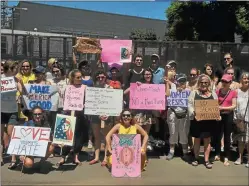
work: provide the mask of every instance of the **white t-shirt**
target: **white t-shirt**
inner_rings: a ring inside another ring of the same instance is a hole
[[[243,115],[245,115],[245,113],[249,97],[249,90],[248,90],[245,92],[241,91],[241,89],[238,89],[237,92],[238,92],[237,101],[237,106],[235,112],[235,119],[237,119],[244,120],[244,118],[245,117],[245,121],[249,122],[249,108],[247,108],[246,116]]]
[[[69,80],[65,78],[64,80],[56,81],[56,79],[53,79],[49,80],[51,83],[51,85],[56,85],[58,88],[59,99],[58,108],[63,108],[64,100],[64,96],[67,84],[68,84]]]

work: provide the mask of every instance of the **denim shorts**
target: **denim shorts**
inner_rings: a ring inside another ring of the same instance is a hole
[[[16,125],[18,125],[18,112],[14,113],[2,113],[1,111],[1,124]]]

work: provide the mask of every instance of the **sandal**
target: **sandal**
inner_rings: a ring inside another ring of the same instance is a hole
[[[76,164],[76,166],[81,166],[82,164],[82,162],[78,161],[73,161],[73,164]]]
[[[58,168],[64,164],[65,164],[65,158],[63,158],[63,161],[61,161],[57,163],[56,162],[56,167],[58,167]]]
[[[8,169],[12,170],[16,168],[17,167],[17,163],[14,161],[13,161],[9,164]]]
[[[91,161],[90,160],[89,165],[93,165],[99,163],[99,160],[95,160],[95,159]]]
[[[220,161],[220,157],[216,155],[214,159],[214,161]]]
[[[107,161],[102,161],[101,166],[103,167],[107,166],[108,162],[107,164]]]
[[[199,165],[199,161],[200,160],[196,159],[192,162],[192,166],[198,166]]]
[[[225,157],[224,164],[225,166],[229,166],[230,164],[228,159],[226,158]]]
[[[208,161],[205,162],[205,167],[208,169],[212,169],[212,164]]]

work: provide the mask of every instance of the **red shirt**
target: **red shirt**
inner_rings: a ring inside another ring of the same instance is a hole
[[[217,93],[219,103],[223,103],[219,106],[226,107],[232,106],[232,102],[233,98],[237,98],[237,91],[233,90],[230,90],[230,92],[228,92],[227,98],[225,93],[225,95],[222,94],[220,89],[216,91],[216,95]],[[224,99],[225,97],[225,101]]]

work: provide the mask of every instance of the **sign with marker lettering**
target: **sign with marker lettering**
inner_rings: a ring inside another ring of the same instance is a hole
[[[27,95],[23,95],[23,98],[25,102],[26,106],[28,110],[32,110],[35,106],[40,106],[43,110],[56,111],[57,111],[58,105],[59,95],[57,94],[58,90],[57,86],[53,85],[49,85],[31,84],[24,85],[26,86],[25,87],[27,92]]]
[[[85,85],[76,86],[72,85],[68,85],[66,88],[64,100],[64,105],[63,109],[66,110],[75,111],[79,111],[83,110],[84,106],[84,101]]]
[[[13,155],[21,155],[41,157],[45,157],[47,150],[48,143],[50,140],[50,133],[51,129],[49,128],[36,127],[22,126],[15,126],[13,130],[10,143],[8,149],[7,153]]]
[[[104,88],[87,87],[86,89],[85,108],[85,114],[88,115],[98,115],[115,116],[119,116],[122,111],[123,107],[123,90],[116,89]]]
[[[16,92],[17,90],[16,83],[14,77],[4,77],[6,78],[1,78],[1,93],[10,92],[14,92],[12,91]]]
[[[130,95],[129,108],[132,109],[152,110],[165,110],[165,85],[163,84],[144,84],[138,85],[135,83],[131,83],[130,86]]]
[[[188,98],[190,94],[190,91],[189,90],[185,90],[183,91],[170,91],[170,95],[171,96],[167,97],[167,106],[169,106],[174,107],[172,106],[181,107],[188,107]]]
[[[114,134],[112,137],[112,176],[115,177],[141,177],[141,138],[140,134],[132,134],[134,135],[128,134]]]
[[[219,120],[220,118],[220,112],[219,107],[218,100],[196,100],[195,103],[195,111],[196,115],[195,118],[200,121],[203,120]]]

